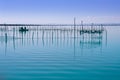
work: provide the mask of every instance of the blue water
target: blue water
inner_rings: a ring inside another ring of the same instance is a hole
[[[13,39],[13,32],[7,32],[7,38],[5,38],[5,32],[0,32],[0,80],[120,80],[120,27],[106,27],[107,31],[103,32],[104,33],[99,35],[97,34],[86,34],[80,35],[79,33],[75,33],[76,37],[73,36],[73,32],[51,31],[37,31],[39,32],[32,31],[24,33],[22,33],[14,32],[15,36]]]

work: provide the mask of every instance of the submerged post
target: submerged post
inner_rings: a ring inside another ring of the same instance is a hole
[[[5,43],[7,43],[7,33],[5,33]]]

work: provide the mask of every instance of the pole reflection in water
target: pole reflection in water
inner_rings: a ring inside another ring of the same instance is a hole
[[[73,48],[74,56],[75,58],[76,54],[77,53],[81,53],[79,54],[84,55],[84,51],[88,50],[92,50],[91,51],[96,49],[96,48],[100,50],[101,54],[102,52],[102,46],[105,44],[103,44],[104,42],[107,46],[107,30],[103,31],[105,32],[99,33],[82,33],[81,35],[81,32],[76,30],[75,31],[69,30],[47,30],[31,31],[27,31],[21,32],[13,30],[14,31],[10,31],[5,33],[5,40],[1,39],[0,37],[1,45],[5,43],[5,53],[7,53],[7,46],[9,43],[9,46],[13,46],[13,50],[15,51],[15,50],[20,48],[22,47],[26,47],[27,50],[27,46],[30,47],[28,46],[43,47],[51,47],[56,49],[56,48],[58,49],[63,48],[67,48],[67,47],[71,49]],[[2,34],[5,32],[0,32],[2,37],[3,37]],[[9,50],[11,50],[10,48]]]

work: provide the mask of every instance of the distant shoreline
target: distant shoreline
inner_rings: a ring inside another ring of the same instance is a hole
[[[99,24],[101,23],[97,24],[97,23],[88,24],[84,23],[86,24],[0,24],[0,26],[120,26],[120,23],[115,23],[111,24],[107,23],[103,23]]]

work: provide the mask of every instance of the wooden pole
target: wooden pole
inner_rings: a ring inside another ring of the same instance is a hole
[[[76,26],[76,18],[74,18],[74,37],[77,37],[75,36]]]

